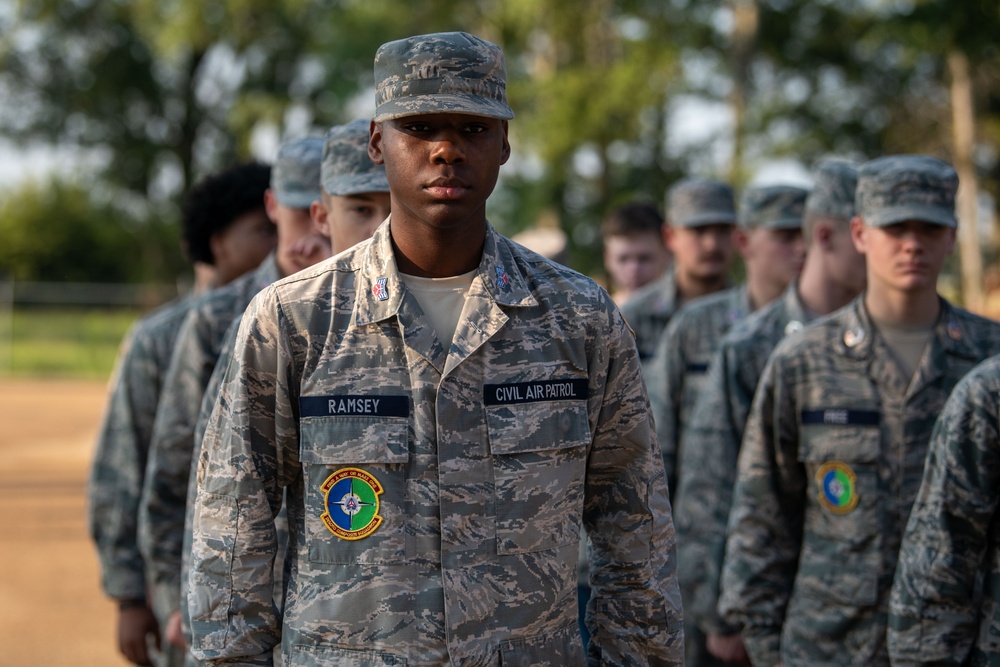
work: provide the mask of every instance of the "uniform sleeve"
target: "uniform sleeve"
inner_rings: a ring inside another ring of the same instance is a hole
[[[705,634],[728,635],[737,633],[737,628],[723,620],[717,611],[727,528],[743,430],[753,395],[753,386],[747,387],[738,372],[740,366],[734,358],[732,346],[724,343],[711,363],[705,388],[695,405],[690,423],[681,436],[680,470],[681,476],[677,493],[676,512],[679,540],[678,552],[680,576],[690,594],[685,603],[685,610]]]
[[[680,320],[675,318],[660,337],[654,356],[648,363],[645,370],[645,378],[657,436],[660,445],[669,494],[675,495],[677,483],[677,463],[679,439],[679,416],[682,386],[685,362],[679,340],[679,333],[677,324]]]
[[[609,335],[598,337],[592,353],[590,413],[597,416],[586,474],[583,524],[591,540],[591,572],[592,594],[586,617],[591,639],[587,652],[589,665],[683,665],[683,638],[681,602],[675,571],[675,537],[659,448],[652,427],[650,411],[640,374],[636,347],[623,320],[614,310]]]
[[[197,474],[197,491],[192,524],[192,545],[188,595],[194,655],[201,659],[227,664],[272,665],[272,652],[280,637],[280,620],[273,602],[273,563],[277,547],[274,518],[280,508],[279,449],[294,451],[297,447],[295,400],[291,393],[290,358],[280,332],[280,312],[269,289],[252,302],[241,325],[233,356],[222,380],[217,405],[208,422]]]
[[[977,600],[976,579],[985,561],[1000,494],[1000,434],[998,430],[998,393],[995,372],[1000,366],[992,366],[994,375],[979,373],[967,377],[952,394],[934,428],[922,485],[905,531],[891,596],[888,643],[894,665],[963,665],[979,631],[977,621],[981,608],[990,608]]]
[[[89,484],[88,521],[101,567],[103,591],[110,597],[117,599],[146,599],[146,587],[143,560],[138,546],[137,519],[151,432],[159,391],[159,374],[154,355],[142,331],[134,329],[123,343],[112,379],[107,407],[98,438]]]
[[[148,568],[154,596],[154,607],[160,613],[171,613],[180,609],[180,579],[186,495],[194,445],[194,433],[203,394],[216,361],[206,317],[196,308],[189,313],[180,329],[169,368],[166,374],[153,430],[140,514],[140,546]]]
[[[737,477],[726,545],[719,608],[726,621],[741,627],[744,644],[754,665],[767,667],[780,663],[780,633],[796,573],[802,538],[803,512],[806,489],[805,473],[797,458],[798,431],[795,404],[788,386],[789,369],[783,368],[782,357],[772,357],[764,371],[751,408],[740,452]]]

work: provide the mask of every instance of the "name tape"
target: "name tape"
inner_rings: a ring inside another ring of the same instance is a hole
[[[801,411],[801,424],[806,425],[844,425],[877,426],[880,422],[880,412],[871,411],[831,408],[817,410]]]
[[[407,396],[393,395],[382,396],[372,395],[337,395],[335,396],[305,396],[299,398],[300,416],[305,417],[322,417],[334,415],[354,416],[409,417],[409,400]]]
[[[553,380],[504,384],[484,384],[484,405],[491,406],[547,401],[566,400],[583,400],[587,398],[588,381],[584,379],[573,379],[569,380]]]

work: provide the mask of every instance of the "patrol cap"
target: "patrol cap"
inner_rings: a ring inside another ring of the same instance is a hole
[[[854,161],[838,158],[823,158],[814,165],[813,172],[814,184],[805,201],[805,214],[816,214],[849,221],[854,215],[855,194],[858,177],[858,166]]]
[[[859,166],[859,177],[855,201],[857,214],[863,218],[866,225],[880,227],[910,220],[917,220],[957,228],[954,206],[958,183],[957,173],[950,165],[936,158],[920,155],[895,155],[874,159]]]
[[[279,146],[278,154],[271,172],[270,188],[280,204],[293,208],[308,208],[312,202],[320,199],[320,172],[323,153],[323,138],[315,136],[287,140]]]
[[[340,196],[371,192],[389,192],[385,166],[374,163],[369,156],[367,149],[369,137],[370,120],[356,119],[346,124],[332,127],[327,133],[324,141],[321,174],[322,187],[329,195]]]
[[[684,179],[672,186],[667,193],[667,223],[672,226],[687,227],[695,227],[713,224],[735,224],[737,220],[733,190],[729,185],[720,181],[707,179]]]
[[[740,223],[743,228],[794,229],[802,227],[805,204],[809,191],[801,187],[785,185],[751,187],[745,190],[741,199]]]
[[[447,32],[415,36],[386,43],[379,47],[374,61],[374,78],[376,86],[376,108],[374,120],[378,122],[412,115],[451,112],[505,119],[513,118],[514,114],[507,104],[505,60],[502,50],[496,45],[464,32]]]

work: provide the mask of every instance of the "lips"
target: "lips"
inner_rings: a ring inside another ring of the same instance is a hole
[[[423,187],[433,198],[447,200],[453,200],[460,199],[471,189],[469,185],[460,179],[450,178],[440,178],[432,181]]]

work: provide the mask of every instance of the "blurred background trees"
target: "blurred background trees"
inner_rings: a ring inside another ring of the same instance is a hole
[[[982,266],[997,259],[993,218],[1000,190],[1000,6],[993,0],[473,0],[120,0],[8,0],[0,19],[0,137],[17,146],[49,145],[81,166],[69,179],[0,186],[4,250],[0,250],[0,270],[55,280],[71,275],[93,280],[165,280],[184,270],[176,248],[177,203],[189,184],[236,159],[271,158],[280,138],[313,132],[373,112],[372,59],[378,44],[415,33],[464,29],[501,44],[507,55],[514,155],[491,202],[490,220],[508,234],[536,224],[558,225],[570,236],[572,265],[595,273],[600,255],[597,225],[604,210],[629,198],[661,202],[667,186],[683,174],[722,177],[738,186],[791,173],[801,180],[814,159],[829,152],[861,159],[894,152],[923,152],[951,161],[960,170],[963,184],[961,262],[962,291],[970,304],[980,298]],[[63,244],[76,250],[73,269],[52,250]],[[39,222],[45,209],[61,224]]]

